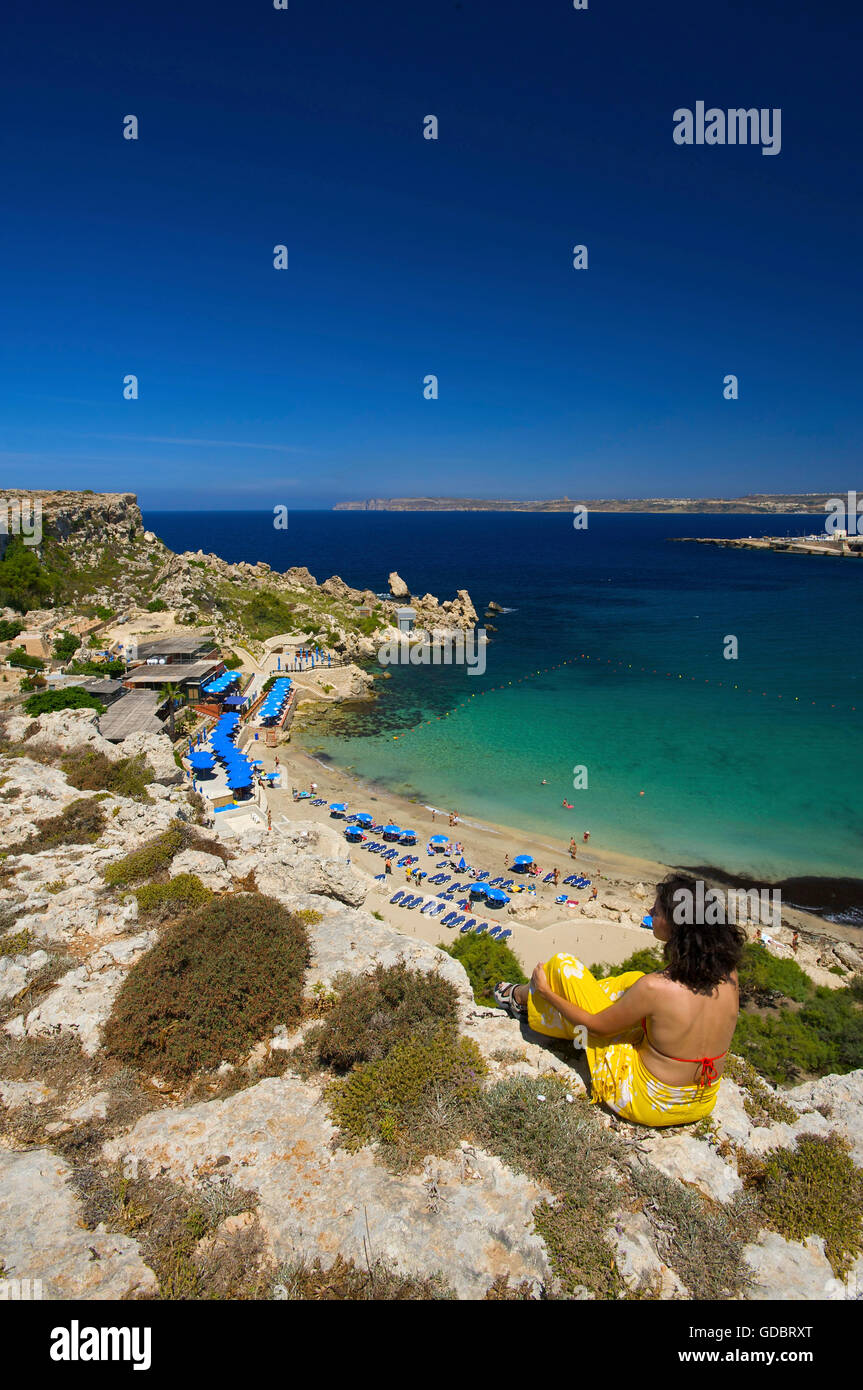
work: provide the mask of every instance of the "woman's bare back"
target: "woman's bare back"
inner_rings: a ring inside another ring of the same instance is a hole
[[[676,1086],[696,1084],[701,1074],[700,1058],[713,1057],[716,1074],[722,1075],[739,1013],[738,981],[736,971],[729,980],[718,985],[711,995],[698,994],[661,973],[653,977],[659,987],[655,1005],[647,1020],[647,1036],[638,1049],[649,1072],[660,1081]],[[674,1059],[694,1059],[683,1062]]]

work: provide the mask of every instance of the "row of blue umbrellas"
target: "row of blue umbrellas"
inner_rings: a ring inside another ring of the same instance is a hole
[[[216,695],[220,694],[241,680],[243,674],[239,671],[226,671],[209,682],[202,687],[202,693]]]
[[[240,720],[239,715],[231,712],[220,716],[211,734],[210,741],[214,754],[224,764],[228,786],[232,790],[239,790],[250,787],[253,781],[253,770],[248,758],[234,747],[234,742],[239,728]]]
[[[264,720],[277,718],[282,712],[289,698],[293,683],[287,676],[276,680],[266,695],[263,702],[258,711],[259,717]]]

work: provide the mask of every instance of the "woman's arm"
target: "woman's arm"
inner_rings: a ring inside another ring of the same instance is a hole
[[[651,1013],[655,998],[655,984],[653,975],[646,975],[625,991],[619,1000],[597,1013],[592,1013],[575,1005],[550,989],[544,969],[541,963],[535,968],[531,981],[532,990],[546,1000],[566,1019],[578,1027],[583,1027],[597,1036],[611,1036],[626,1031]]]

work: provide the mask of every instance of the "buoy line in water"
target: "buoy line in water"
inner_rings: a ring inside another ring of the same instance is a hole
[[[739,682],[719,681],[667,671],[663,673],[659,668],[650,668],[609,658],[603,659],[583,653],[573,657],[481,691],[476,692],[440,715],[411,726],[392,736],[394,741],[449,717],[469,706],[472,701],[494,693],[500,693],[516,685],[525,683],[580,661],[593,661],[598,665],[610,666],[622,672],[627,670],[643,674],[650,674],[665,679],[687,680],[694,683],[738,691],[748,695],[759,694],[757,688],[748,688]],[[786,704],[800,703],[810,707],[840,709],[847,713],[857,713],[857,707],[823,701],[807,700],[803,697],[761,690],[761,698],[785,700]]]

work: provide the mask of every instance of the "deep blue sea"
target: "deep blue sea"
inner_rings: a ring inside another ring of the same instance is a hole
[[[495,619],[483,677],[452,667],[394,668],[375,707],[341,711],[314,745],[365,777],[471,817],[521,825],[560,837],[590,829],[592,843],[679,864],[720,866],[731,872],[767,876],[863,877],[863,648],[860,622],[863,562],[674,544],[674,536],[801,534],[820,529],[818,517],[682,516],[591,514],[587,530],[575,530],[569,514],[322,512],[291,512],[287,531],[275,531],[271,513],[146,513],[145,521],[172,549],[213,551],[228,560],[266,561],[276,569],[305,564],[319,580],[336,573],[352,585],[386,591],[388,572],[397,569],[415,594],[430,592],[443,599],[467,587],[481,616],[489,599],[511,610]],[[574,768],[586,767],[588,787],[574,790]],[[738,659],[724,658],[728,636],[737,638]]]

